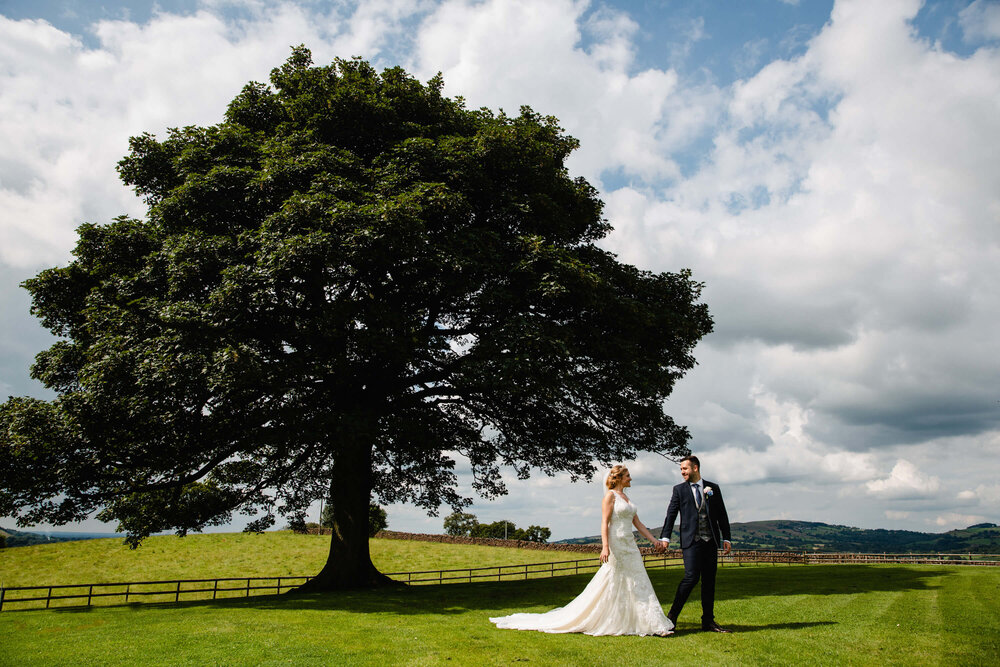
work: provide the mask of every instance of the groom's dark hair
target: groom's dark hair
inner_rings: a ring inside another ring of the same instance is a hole
[[[689,455],[681,459],[681,462],[688,461],[694,466],[700,470],[700,463],[699,458],[693,455]]]

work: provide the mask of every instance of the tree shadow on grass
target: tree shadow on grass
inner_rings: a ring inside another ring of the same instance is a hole
[[[346,611],[358,613],[385,613],[403,615],[437,614],[442,615],[462,614],[468,611],[485,610],[507,613],[506,609],[521,611],[543,611],[566,604],[579,594],[593,575],[582,574],[547,578],[497,582],[461,583],[438,585],[418,585],[342,591],[298,593],[292,592],[276,595],[262,595],[247,597],[118,604],[106,604],[90,607],[54,607],[45,611],[59,613],[83,613],[112,608],[137,610],[200,608],[204,607],[327,611]]]
[[[279,595],[266,595],[158,602],[154,601],[96,605],[91,607],[79,606],[54,607],[44,610],[51,613],[85,613],[108,609],[154,610],[214,607],[232,609],[248,608],[262,609],[347,611],[361,613],[391,613],[405,615],[432,614],[459,614],[472,610],[494,610],[516,605],[522,607],[539,605],[549,608],[566,604],[581,592],[593,574],[498,582],[462,583],[439,585],[417,585],[341,591],[298,593],[293,591]],[[40,611],[36,608],[16,609],[12,607],[10,611]]]
[[[319,593],[288,593],[280,595],[157,603],[151,602],[117,606],[136,609],[213,607],[382,613],[402,615],[438,614],[443,615],[459,614],[474,610],[488,610],[502,615],[514,611],[543,611],[567,604],[581,592],[593,574],[585,574],[512,581],[403,586],[366,590]],[[949,571],[896,567],[875,567],[859,565],[794,565],[773,567],[719,568],[716,601],[783,595],[847,595],[873,591],[925,590],[940,586]],[[652,583],[662,604],[669,604],[683,572],[677,569],[649,571]],[[109,607],[76,607],[54,608],[48,611],[64,613],[82,613]],[[805,624],[792,623],[746,629],[794,629]]]

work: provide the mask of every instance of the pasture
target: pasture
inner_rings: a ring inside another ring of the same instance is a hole
[[[327,560],[330,536],[302,535],[283,530],[259,534],[225,533],[192,535],[182,538],[171,535],[149,537],[137,550],[131,550],[118,538],[57,543],[0,550],[0,581],[6,586],[23,586],[112,582],[132,580],[192,579],[218,577],[268,577],[316,574]],[[370,549],[373,562],[383,572],[434,570],[598,558],[597,554],[504,548],[384,539],[371,539]]]

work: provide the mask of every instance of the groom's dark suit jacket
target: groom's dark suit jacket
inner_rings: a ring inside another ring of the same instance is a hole
[[[673,491],[660,537],[670,538],[676,519],[680,515],[680,545],[682,549],[692,546],[697,536],[697,509],[690,483],[684,482],[673,487]],[[723,540],[731,541],[730,524],[721,492],[716,483],[702,479],[702,485],[713,488],[713,495],[707,496],[709,523],[717,547],[721,548]]]

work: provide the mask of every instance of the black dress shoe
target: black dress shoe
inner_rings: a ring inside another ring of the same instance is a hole
[[[719,625],[714,621],[707,624],[702,624],[702,630],[707,631],[721,633],[731,633],[732,631],[725,628]]]

